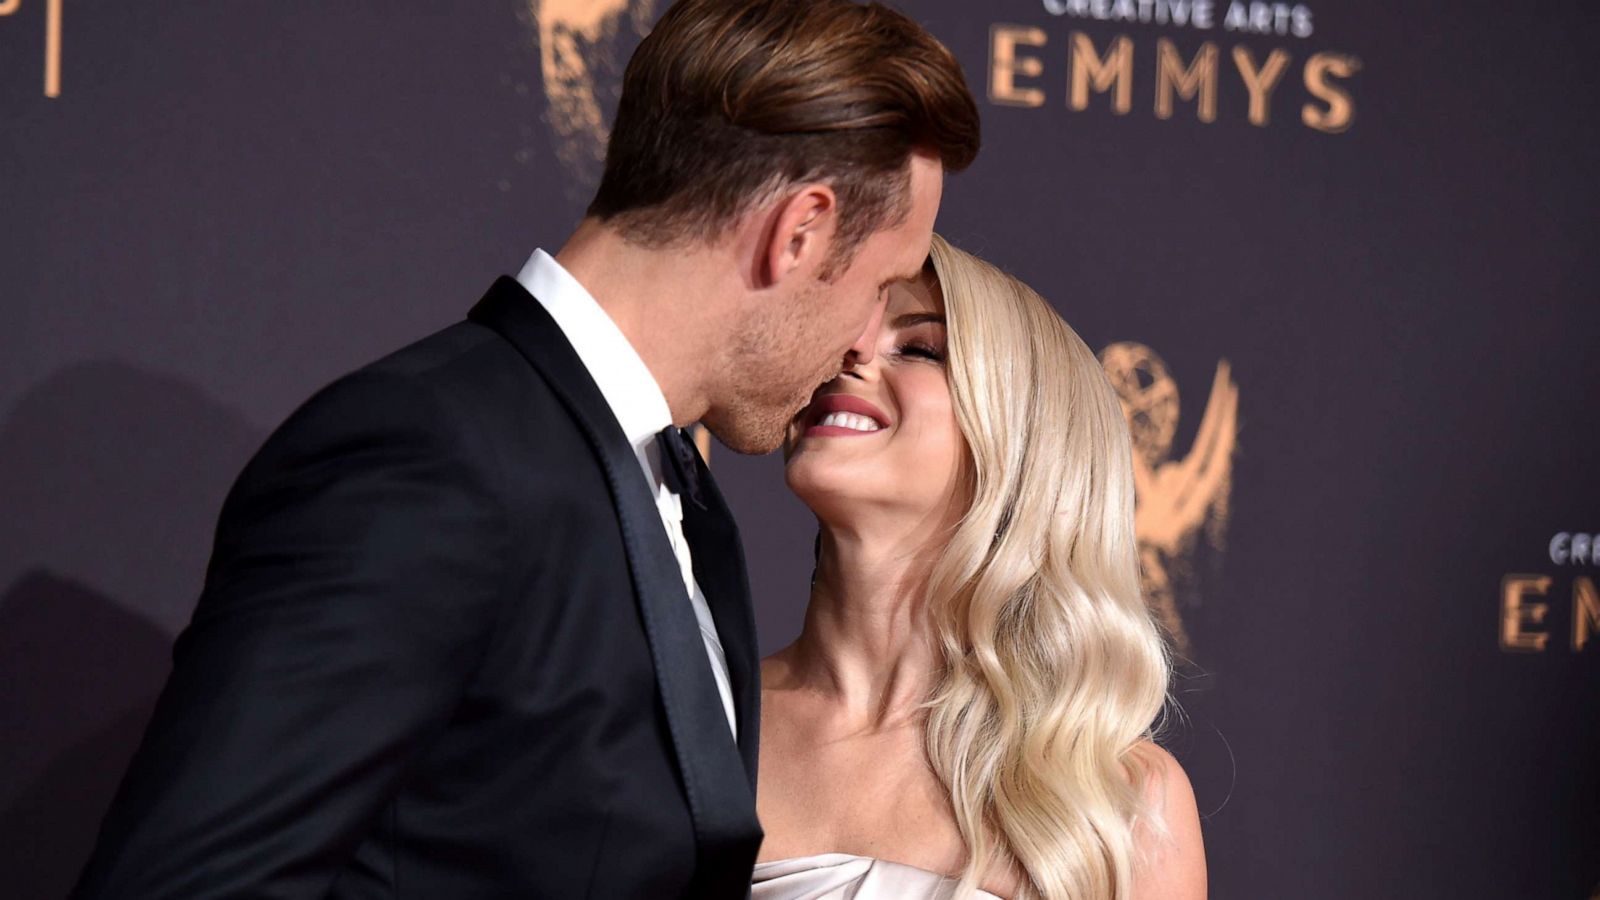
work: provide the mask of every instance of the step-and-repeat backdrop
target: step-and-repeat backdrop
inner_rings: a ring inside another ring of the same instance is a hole
[[[1600,882],[1600,278],[1594,68],[1600,17],[1594,4],[1250,2],[1223,0],[908,0],[904,7],[955,49],[982,104],[986,145],[975,168],[949,181],[940,231],[1035,285],[1097,350],[1125,402],[1144,479],[1137,519],[1150,602],[1175,633],[1183,661],[1165,741],[1188,766],[1200,803],[1218,898],[1588,898]],[[498,273],[514,272],[536,246],[557,247],[593,191],[623,62],[664,5],[653,0],[578,0],[313,4],[0,0],[0,880],[10,897],[59,897],[75,874],[164,676],[171,642],[192,609],[218,505],[234,474],[277,421],[326,380],[459,317]],[[743,523],[766,650],[793,639],[805,601],[814,523],[781,485],[779,461],[717,451],[712,462]]]

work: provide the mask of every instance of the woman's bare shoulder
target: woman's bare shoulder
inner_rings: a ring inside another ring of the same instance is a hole
[[[1159,815],[1162,827],[1140,827],[1136,833],[1138,857],[1132,897],[1136,900],[1202,900],[1207,896],[1206,862],[1197,805],[1190,780],[1181,765],[1171,753],[1150,741],[1143,741],[1132,751],[1149,775],[1145,790],[1148,807]]]
[[[760,660],[760,677],[761,687],[764,692],[783,690],[793,688],[793,667],[792,663],[793,645],[789,645]]]

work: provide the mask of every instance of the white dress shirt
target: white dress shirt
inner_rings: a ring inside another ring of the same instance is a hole
[[[737,739],[736,719],[726,658],[706,598],[694,577],[691,551],[682,527],[683,511],[681,498],[666,486],[660,467],[657,433],[673,423],[670,410],[657,381],[619,328],[585,288],[548,253],[537,249],[518,275],[518,282],[533,295],[555,321],[592,377],[634,449],[647,484],[651,489],[667,536],[678,561],[687,595],[695,614],[729,725]]]

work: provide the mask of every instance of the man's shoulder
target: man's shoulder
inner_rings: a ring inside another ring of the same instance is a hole
[[[388,376],[446,386],[461,382],[481,382],[498,374],[523,374],[528,365],[513,346],[495,331],[476,322],[464,320],[447,326],[360,367],[345,377]]]
[[[547,385],[515,347],[489,327],[469,320],[454,323],[339,377],[312,394],[276,430],[271,443],[311,444],[363,435],[375,438],[431,434],[436,444],[479,453],[491,451],[487,445],[503,441],[526,441],[539,432],[560,431],[568,418]]]
[[[443,328],[353,370],[324,388],[320,394],[336,397],[355,388],[362,394],[391,393],[403,404],[407,397],[425,393],[432,402],[416,403],[417,414],[456,410],[479,422],[492,423],[498,419],[536,417],[548,412],[556,399],[536,370],[513,344],[496,331],[476,321],[463,320]]]

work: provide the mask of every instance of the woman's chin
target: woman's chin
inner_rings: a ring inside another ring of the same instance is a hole
[[[868,501],[861,491],[862,480],[858,474],[853,477],[842,466],[830,465],[823,460],[806,458],[803,454],[791,458],[785,470],[785,481],[790,491],[815,514],[822,518],[847,511]]]

